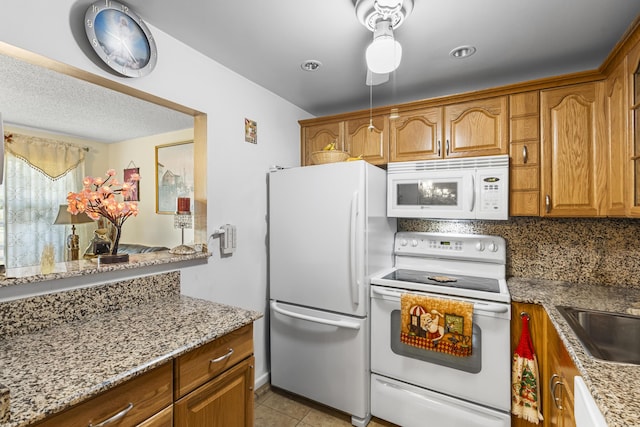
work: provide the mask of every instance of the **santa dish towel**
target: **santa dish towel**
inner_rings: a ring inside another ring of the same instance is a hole
[[[522,331],[519,343],[514,353],[512,363],[512,408],[511,410],[513,414],[532,423],[538,424],[543,417],[540,411],[540,399],[538,373],[538,365],[529,329],[529,316],[523,313],[522,318]]]

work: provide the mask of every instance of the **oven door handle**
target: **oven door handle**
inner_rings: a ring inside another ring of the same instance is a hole
[[[478,303],[474,303],[474,310],[496,313],[505,313],[509,311],[509,305],[507,304]],[[414,293],[420,295],[422,294],[420,292],[402,291],[395,291],[391,290],[383,289],[374,286],[371,287],[372,293],[382,296],[390,297],[398,300],[403,293]]]
[[[332,320],[320,318],[303,314],[293,312],[282,308],[278,306],[276,301],[271,301],[270,305],[272,309],[276,312],[288,317],[294,318],[311,322],[321,324],[343,328],[355,330],[360,330],[360,324],[356,322],[351,322],[343,320]]]

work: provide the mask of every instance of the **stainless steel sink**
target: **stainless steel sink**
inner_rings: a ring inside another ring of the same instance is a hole
[[[618,313],[574,308],[566,306],[557,306],[557,308],[567,321],[578,337],[587,351],[594,357],[602,360],[640,365],[640,316],[635,316]]]

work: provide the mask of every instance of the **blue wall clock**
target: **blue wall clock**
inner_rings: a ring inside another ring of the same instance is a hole
[[[156,65],[157,53],[155,42],[149,29],[139,16],[124,4],[110,0],[101,0],[92,4],[87,10],[85,16],[85,28],[87,36],[91,45],[101,60],[118,74],[129,77],[140,77],[149,74]]]

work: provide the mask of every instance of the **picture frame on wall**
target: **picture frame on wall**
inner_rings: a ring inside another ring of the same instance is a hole
[[[161,214],[175,214],[177,211],[177,201],[178,197],[189,197],[192,202],[194,199],[194,145],[193,141],[180,142],[156,146],[155,148],[156,186],[156,213]]]
[[[123,174],[124,182],[132,182],[133,186],[132,189],[124,199],[124,201],[140,201],[140,180],[132,181],[131,178],[134,174],[139,174],[139,168],[135,167],[133,168],[124,168]]]

